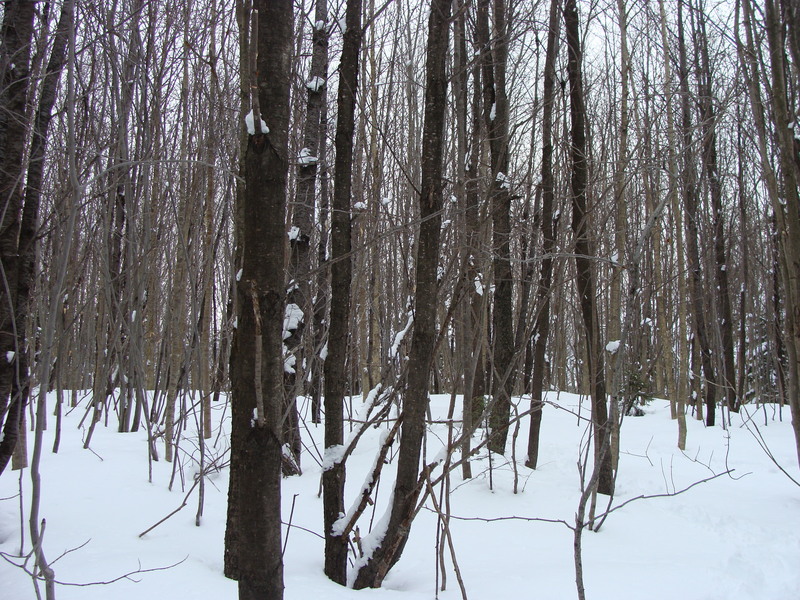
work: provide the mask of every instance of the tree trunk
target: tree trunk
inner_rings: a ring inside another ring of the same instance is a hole
[[[480,59],[482,73],[484,118],[490,151],[491,169],[490,197],[492,221],[492,253],[494,280],[494,294],[492,300],[491,371],[493,406],[489,419],[491,440],[488,446],[492,452],[504,454],[506,445],[510,412],[510,399],[516,372],[514,365],[513,302],[513,274],[511,266],[511,223],[510,219],[511,203],[510,181],[508,177],[508,126],[509,112],[506,91],[506,69],[508,50],[508,41],[505,0],[494,0],[492,16],[492,38],[489,32],[489,0],[479,0],[477,4],[476,37],[481,49]]]
[[[683,141],[683,169],[682,176],[685,222],[687,231],[686,242],[688,263],[690,274],[690,290],[694,328],[700,352],[700,362],[705,380],[705,389],[706,424],[712,427],[715,423],[717,384],[713,367],[707,329],[705,308],[703,300],[704,284],[698,244],[697,184],[692,147],[692,131],[687,59],[683,19],[683,7],[685,0],[678,0],[678,28],[680,87]],[[695,377],[699,380],[699,373],[695,373]]]
[[[545,373],[545,357],[550,325],[550,302],[552,281],[553,257],[556,248],[554,212],[555,184],[553,165],[553,114],[555,106],[556,60],[558,53],[560,23],[559,14],[559,0],[551,0],[544,71],[543,97],[542,152],[541,179],[542,203],[540,222],[543,241],[543,253],[538,284],[536,305],[538,309],[533,332],[534,348],[531,395],[531,423],[529,433],[526,467],[534,469],[538,466],[539,438],[542,416]]]
[[[465,293],[460,303],[456,323],[455,346],[462,393],[462,423],[463,431],[472,431],[471,405],[474,373],[473,365],[475,321],[472,317],[471,300],[474,293],[473,251],[471,231],[468,226],[469,199],[467,193],[467,171],[468,147],[467,128],[468,82],[469,72],[466,45],[466,11],[462,0],[457,5],[458,15],[454,23],[454,54],[453,61],[454,97],[456,126],[455,130],[456,140],[455,170],[456,174],[456,193],[459,209],[457,222],[459,257],[462,271],[460,275],[463,281]],[[462,456],[470,456],[470,436],[464,436],[461,447]],[[472,477],[470,461],[466,460],[462,465],[462,473],[465,480]]]
[[[800,191],[797,186],[800,179],[800,158],[798,154],[798,132],[788,128],[793,121],[793,112],[788,105],[788,91],[785,76],[786,68],[784,54],[783,26],[775,0],[765,0],[765,16],[772,80],[772,112],[778,148],[783,187],[784,202],[772,207],[779,219],[779,230],[781,246],[780,260],[784,287],[786,314],[786,344],[789,360],[788,396],[792,413],[792,423],[795,435],[799,464],[800,460]]]
[[[302,148],[298,157],[296,197],[292,215],[292,226],[289,237],[291,248],[288,283],[289,288],[287,302],[289,307],[296,307],[302,312],[302,321],[297,322],[297,328],[286,332],[290,335],[285,342],[288,351],[293,357],[292,371],[286,374],[286,410],[288,414],[284,434],[298,466],[300,462],[301,445],[296,396],[304,392],[305,370],[304,365],[309,364],[315,359],[306,342],[311,337],[313,316],[311,244],[315,207],[315,196],[320,144],[326,142],[321,136],[321,119],[322,107],[327,95],[328,30],[327,17],[327,0],[317,0],[312,37],[312,57],[309,75],[306,81],[307,99]]]
[[[667,376],[672,378],[671,389],[668,381],[668,389],[674,390],[669,402],[675,406],[675,415],[678,421],[678,448],[684,451],[687,433],[685,414],[686,396],[688,392],[688,375],[689,367],[687,329],[686,325],[687,317],[686,305],[688,296],[685,273],[685,254],[683,240],[683,229],[679,221],[675,229],[675,252],[677,256],[678,276],[677,320],[678,374],[676,383],[668,366]],[[669,156],[668,190],[671,200],[671,210],[676,217],[680,214],[677,189],[679,179],[678,160],[676,154],[675,126],[672,104],[668,99],[666,104],[667,122],[667,145]],[[664,0],[659,0],[660,25],[664,68],[664,97],[669,99],[672,92],[672,70],[668,43],[666,14]],[[672,347],[668,350],[670,365],[672,362]],[[660,320],[659,327],[663,327]],[[659,316],[661,310],[659,305]],[[668,335],[665,340],[670,339]]]
[[[325,452],[334,451],[344,442],[343,405],[347,382],[346,361],[349,350],[349,333],[352,277],[351,238],[351,195],[356,93],[358,86],[359,55],[363,33],[361,26],[362,0],[347,0],[346,28],[339,70],[339,84],[337,100],[338,114],[335,141],[336,150],[333,201],[331,217],[331,296],[327,358],[324,365],[325,383]],[[344,510],[344,486],[346,474],[344,464],[336,462],[322,474],[325,543],[325,575],[340,585],[346,585],[347,539],[341,535],[336,535],[332,527]]]
[[[613,270],[610,286],[610,298],[608,336],[609,340],[620,340],[622,324],[622,289],[623,267],[626,263],[626,243],[627,213],[626,183],[628,160],[628,133],[630,117],[628,107],[630,59],[627,40],[627,11],[624,0],[617,0],[617,10],[620,32],[620,69],[621,77],[619,125],[618,133],[619,141],[613,181],[614,189],[614,248],[611,266]],[[611,354],[608,379],[612,381],[617,354]],[[612,389],[612,395],[619,391]]]
[[[0,474],[5,468],[17,443],[28,382],[28,369],[26,355],[25,317],[32,273],[27,278],[22,275],[24,261],[21,255],[20,239],[23,214],[24,148],[27,126],[26,97],[28,93],[31,48],[35,3],[24,0],[5,2],[0,43],[3,69],[0,93],[0,205],[2,216],[0,223],[0,260],[7,285],[0,285],[0,392],[0,423],[3,429],[0,444]]]
[[[231,473],[226,543],[226,575],[239,581],[239,600],[280,600],[283,596],[283,568],[281,538],[281,482],[283,370],[282,329],[285,307],[284,269],[286,253],[286,188],[288,169],[289,94],[292,53],[293,4],[287,0],[256,0],[253,14],[256,25],[249,45],[251,68],[253,122],[244,159],[245,188],[238,240],[242,245],[242,271],[238,283],[237,322],[231,358]],[[261,128],[261,106],[269,133]]]
[[[446,68],[451,0],[433,0],[428,25],[425,102],[423,136],[422,185],[419,198],[420,218],[419,242],[417,248],[414,326],[408,364],[408,376],[403,402],[402,431],[397,474],[388,523],[370,534],[384,536],[381,544],[358,570],[353,588],[380,587],[388,571],[398,561],[406,543],[416,511],[417,500],[425,481],[425,474],[419,475],[420,456],[425,428],[425,415],[428,402],[429,377],[433,361],[436,332],[436,318],[438,299],[437,269],[440,252],[441,210],[443,202],[443,164],[447,77]]]
[[[698,17],[698,34],[700,61],[698,77],[699,81],[700,110],[703,157],[703,164],[711,198],[714,235],[715,294],[718,323],[721,341],[722,369],[722,392],[728,410],[739,411],[736,390],[736,372],[734,358],[732,312],[730,298],[725,241],[725,215],[723,210],[722,187],[718,173],[718,162],[716,120],[712,90],[712,79],[705,22],[707,17],[702,9],[698,9],[696,13]]]
[[[611,460],[610,440],[603,360],[603,352],[597,319],[596,284],[592,264],[592,250],[590,246],[589,216],[586,190],[588,178],[588,169],[586,135],[586,112],[582,76],[582,54],[579,36],[579,20],[575,0],[565,0],[564,16],[568,53],[568,68],[570,89],[571,145],[572,167],[571,177],[572,215],[576,268],[577,272],[576,283],[585,333],[593,422],[595,467],[600,469],[597,485],[598,493],[610,495],[613,491],[614,481]]]

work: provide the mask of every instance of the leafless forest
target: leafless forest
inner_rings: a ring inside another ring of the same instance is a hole
[[[7,1],[3,3],[0,55],[0,261],[0,473],[27,466],[35,473],[42,452],[41,429],[60,427],[62,412],[90,389],[84,420],[86,449],[97,427],[148,431],[150,459],[180,463],[186,439],[188,422],[208,435],[211,404],[231,401],[230,497],[225,555],[225,574],[239,581],[240,598],[283,598],[279,482],[304,468],[300,431],[306,421],[324,422],[327,468],[323,476],[326,575],[344,585],[354,521],[344,523],[345,429],[355,395],[369,396],[374,422],[399,410],[384,447],[399,439],[399,459],[387,537],[358,571],[354,587],[378,587],[400,557],[419,502],[438,481],[420,460],[428,393],[453,393],[453,410],[464,415],[449,441],[448,470],[469,478],[472,432],[483,427],[490,452],[503,454],[516,422],[531,420],[526,467],[537,468],[543,390],[557,389],[591,396],[594,447],[582,511],[596,494],[613,495],[620,422],[653,396],[671,400],[677,446],[686,444],[686,418],[721,427],[744,403],[788,404],[800,448],[800,6],[799,0],[201,0]],[[39,536],[34,493],[30,536]],[[47,581],[47,561],[40,547],[36,561]],[[57,391],[57,404],[45,404],[47,390]]]

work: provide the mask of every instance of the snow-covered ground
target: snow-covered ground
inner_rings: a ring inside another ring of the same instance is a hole
[[[626,419],[622,431],[620,468],[614,506],[636,496],[675,492],[730,468],[734,471],[675,496],[634,501],[610,515],[599,532],[585,532],[583,560],[587,598],[591,600],[794,599],[800,594],[800,489],[772,462],[756,440],[759,431],[778,463],[800,481],[788,408],[780,421],[774,408],[751,410],[752,421],[734,413],[728,432],[720,426],[708,429],[690,417],[687,450],[683,455],[676,447],[677,429],[665,401],[653,401],[644,417]],[[50,454],[54,418],[46,440],[42,466],[43,496],[41,514],[47,521],[43,547],[59,581],[74,584],[109,581],[139,569],[173,568],[137,574],[108,585],[81,587],[60,584],[56,592],[59,600],[190,598],[194,600],[236,599],[236,584],[223,576],[223,547],[228,476],[226,468],[207,477],[204,512],[199,528],[195,524],[199,490],[188,495],[187,506],[140,539],[139,534],[182,505],[196,471],[197,441],[187,437],[181,445],[182,472],[177,472],[172,491],[167,490],[174,465],[161,461],[153,464],[153,483],[149,483],[145,432],[118,435],[112,427],[96,430],[90,451],[84,449],[78,423],[85,409],[78,407],[65,418],[60,453]],[[581,486],[578,465],[585,427],[576,416],[580,399],[572,395],[551,393],[543,416],[540,466],[535,472],[523,467],[527,435],[527,421],[520,427],[517,443],[519,493],[513,494],[514,470],[508,458],[494,456],[491,483],[485,451],[473,464],[474,478],[464,483],[459,471],[453,472],[450,508],[456,553],[469,599],[563,599],[576,597],[572,532],[563,524],[521,519],[532,517],[573,522]],[[290,528],[284,557],[287,600],[369,598],[418,600],[435,598],[436,514],[426,509],[419,513],[404,555],[385,581],[384,590],[356,592],[330,583],[322,573],[322,504],[319,495],[322,428],[307,422],[306,441],[310,449],[303,456],[304,475],[283,482],[283,518],[302,528]],[[0,552],[14,556],[20,549],[19,473],[8,470],[0,478]],[[373,462],[381,429],[367,432],[347,464],[347,504],[353,501]],[[9,600],[36,598],[30,578],[21,570],[0,559],[0,599]],[[228,412],[221,403],[213,409],[217,426],[208,455],[226,460]],[[387,465],[373,512],[362,517],[361,535],[383,516],[395,465]],[[428,437],[427,457],[435,457],[447,435],[445,425],[435,425]],[[22,473],[26,553],[30,550],[27,516],[30,491],[28,470]],[[440,599],[462,598],[448,555],[447,586]],[[450,397],[436,395],[431,402],[434,420],[445,418]],[[519,519],[487,521],[460,518],[496,519],[513,516]]]

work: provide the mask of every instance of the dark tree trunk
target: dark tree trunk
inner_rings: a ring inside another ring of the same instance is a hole
[[[312,370],[318,358],[309,350],[312,328],[306,325],[313,322],[311,242],[315,210],[315,193],[320,144],[325,142],[321,135],[322,124],[321,115],[327,92],[328,33],[327,16],[327,0],[317,0],[312,37],[313,50],[309,75],[306,82],[307,104],[303,135],[303,147],[298,158],[296,197],[292,215],[292,227],[290,234],[291,251],[289,269],[287,305],[300,310],[303,318],[285,341],[288,350],[294,358],[293,371],[285,376],[287,418],[284,427],[284,439],[289,444],[297,465],[300,465],[301,442],[296,397],[303,392],[305,364]]]
[[[480,0],[477,4],[476,37],[481,50],[480,59],[482,74],[484,120],[490,149],[492,181],[490,185],[492,224],[492,251],[495,290],[492,301],[491,388],[493,404],[489,420],[491,434],[490,451],[501,454],[505,452],[510,412],[510,396],[513,389],[516,370],[514,363],[513,302],[513,277],[510,246],[511,226],[510,218],[511,200],[510,181],[508,177],[508,105],[506,92],[507,32],[505,0],[494,0],[492,27],[493,35],[490,39],[489,14],[489,0]]]
[[[328,354],[324,364],[325,382],[325,450],[344,444],[343,405],[347,382],[346,361],[349,345],[349,330],[352,278],[351,239],[351,193],[356,94],[358,86],[359,55],[363,34],[361,27],[362,0],[348,0],[346,11],[346,28],[339,70],[339,84],[337,100],[338,114],[335,141],[336,150],[333,201],[331,217],[331,297]],[[346,474],[344,464],[337,462],[323,472],[323,509],[325,540],[325,573],[332,580],[342,585],[346,585],[347,539],[333,531],[333,525],[344,510],[344,487]]]
[[[478,169],[480,158],[481,132],[481,79],[479,65],[474,65],[472,69],[473,79],[473,93],[471,113],[472,129],[470,139],[469,162],[466,166],[465,194],[466,198],[465,223],[467,234],[467,249],[469,253],[465,264],[468,305],[466,310],[470,333],[466,336],[469,347],[469,362],[465,374],[464,398],[462,404],[464,431],[474,430],[481,425],[480,421],[484,406],[486,389],[485,382],[485,362],[484,341],[486,334],[486,302],[483,291],[479,292],[477,288],[482,284],[480,267],[482,263],[480,258],[484,235],[482,231],[482,210]],[[470,438],[465,435],[462,447],[462,456],[469,456]],[[469,479],[472,475],[469,459],[463,465],[463,476]],[[464,53],[466,48],[464,39]]]
[[[298,304],[303,311],[305,325],[313,323],[313,327],[306,327],[295,333],[295,367],[296,373],[288,383],[290,399],[300,391],[296,386],[298,381],[310,381],[309,391],[314,399],[312,410],[312,422],[320,423],[319,398],[316,375],[322,367],[315,342],[319,335],[316,329],[315,308],[311,290],[311,232],[314,224],[315,194],[319,160],[325,146],[323,115],[327,94],[328,43],[329,33],[327,0],[317,0],[316,4],[312,37],[312,58],[309,77],[306,83],[308,97],[304,129],[303,156],[298,165],[296,206],[292,222],[298,229],[299,237],[292,248],[292,258],[290,262],[294,271],[290,276],[290,290],[288,302]],[[311,376],[306,378],[302,373],[303,358],[308,355],[307,367]],[[302,332],[306,333],[304,342]]]
[[[789,104],[789,96],[786,78],[784,23],[775,0],[765,0],[765,22],[769,47],[771,74],[771,95],[772,115],[779,154],[785,206],[774,206],[775,214],[780,214],[779,223],[781,272],[784,286],[786,335],[784,340],[788,357],[788,398],[792,413],[792,424],[795,436],[798,458],[800,463],[800,188],[800,157],[798,152],[800,144],[789,127],[790,122],[798,120]],[[797,8],[796,2],[793,6],[793,14],[796,22]]]
[[[32,244],[32,234],[27,241],[20,238],[26,234],[23,211],[23,183],[25,176],[23,161],[27,124],[26,97],[28,93],[31,46],[35,3],[24,0],[5,2],[2,29],[0,33],[0,63],[2,67],[0,97],[0,209],[2,216],[0,223],[0,260],[6,284],[0,285],[0,378],[0,422],[3,434],[0,443],[0,474],[4,470],[16,446],[28,386],[28,366],[24,356],[26,352],[25,323],[28,296],[32,272],[25,276],[26,250],[21,244]]]
[[[466,48],[466,13],[463,2],[459,2],[456,9],[458,14],[454,24],[454,53],[453,62],[454,96],[456,127],[456,142],[455,169],[457,177],[456,194],[459,203],[458,234],[459,260],[461,264],[460,282],[464,287],[465,293],[460,302],[455,339],[457,363],[460,374],[462,398],[462,421],[463,431],[470,431],[472,427],[470,404],[472,393],[473,354],[475,325],[470,308],[471,297],[474,292],[474,273],[470,273],[470,265],[474,262],[470,231],[467,224],[467,213],[470,209],[466,192],[467,184],[467,115],[468,81],[469,73]],[[461,447],[463,456],[470,456],[470,436],[464,436]],[[472,477],[469,459],[462,464],[463,475],[465,479]]]
[[[585,333],[592,402],[592,415],[594,430],[595,464],[600,470],[597,486],[598,493],[610,495],[613,491],[614,480],[612,468],[609,424],[603,361],[603,349],[601,345],[597,317],[595,277],[592,266],[592,251],[589,240],[590,236],[586,189],[588,178],[586,131],[586,112],[582,76],[582,55],[579,37],[579,18],[574,0],[566,0],[564,8],[564,18],[568,52],[568,65],[570,90],[571,144],[572,163],[571,186],[575,258],[577,274],[576,283]]]
[[[239,600],[280,600],[283,596],[283,569],[281,539],[281,482],[283,370],[282,330],[285,307],[284,268],[286,253],[286,188],[288,169],[289,94],[292,53],[293,5],[287,0],[257,0],[253,5],[262,26],[256,29],[257,37],[250,40],[250,54],[257,52],[256,68],[252,74],[254,87],[254,133],[249,136],[244,161],[245,188],[238,240],[242,245],[242,272],[238,282],[237,323],[231,357],[231,473],[226,544],[226,575],[239,581]],[[270,130],[264,134],[260,124],[260,107],[266,107],[262,117]]]
[[[354,588],[380,587],[388,571],[400,558],[409,534],[424,479],[419,473],[422,442],[425,430],[425,415],[428,402],[428,389],[435,348],[438,295],[437,269],[440,252],[441,210],[443,202],[443,164],[447,76],[446,69],[447,61],[451,0],[433,0],[428,25],[421,193],[419,198],[420,226],[416,265],[416,287],[414,325],[408,363],[408,375],[403,406],[402,436],[399,454],[397,475],[388,525],[382,542],[356,576]]]
[[[553,254],[555,250],[554,197],[553,148],[552,134],[555,84],[556,77],[555,63],[558,52],[559,28],[559,0],[551,0],[548,35],[544,71],[543,98],[542,151],[541,179],[542,205],[540,222],[543,240],[543,255],[537,292],[537,313],[534,328],[533,368],[531,394],[531,419],[526,466],[533,469],[537,467],[539,448],[539,437],[543,405],[542,401],[545,376],[545,354],[549,329],[550,307],[550,289],[552,282],[552,272]]]
[[[326,343],[327,338],[326,323],[326,317],[330,292],[330,283],[327,262],[329,199],[329,171],[327,163],[327,141],[326,136],[327,126],[327,101],[322,106],[320,121],[321,121],[319,156],[320,169],[319,176],[320,185],[319,224],[319,237],[317,249],[317,294],[314,305],[314,335],[313,342],[315,357],[311,365],[312,370],[310,391],[312,416],[312,422],[321,424],[321,399],[323,384],[324,362],[320,355]]]
[[[736,390],[736,373],[734,357],[732,314],[729,289],[725,240],[725,215],[723,211],[722,186],[718,174],[718,165],[716,119],[712,89],[712,79],[705,22],[706,16],[702,9],[697,9],[700,65],[698,74],[702,133],[703,164],[711,198],[714,234],[715,284],[721,343],[722,367],[724,375],[722,379],[722,392],[729,410],[739,411]]]
[[[705,380],[706,425],[712,426],[715,422],[716,394],[717,386],[712,361],[703,300],[704,284],[698,245],[697,183],[692,148],[692,131],[688,76],[687,55],[685,41],[683,19],[683,8],[684,0],[680,0],[678,6],[678,30],[680,85],[682,116],[683,146],[683,171],[682,176],[685,217],[687,232],[686,238],[687,252],[690,274],[690,287],[692,312],[695,331],[700,347],[701,366]]]

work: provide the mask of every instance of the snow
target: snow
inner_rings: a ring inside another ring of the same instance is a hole
[[[474,280],[474,284],[475,290],[478,295],[483,296],[484,290],[484,288],[480,278],[476,276]]]
[[[289,303],[286,306],[283,325],[283,338],[284,340],[290,337],[292,331],[296,330],[298,326],[303,320],[304,316],[303,311],[297,304]]]
[[[308,90],[315,93],[319,91],[325,84],[325,80],[319,76],[315,76],[307,81],[305,85]]]
[[[364,400],[364,404],[368,410],[377,402],[378,396],[383,388],[382,384],[378,383],[373,389],[371,389]]]
[[[324,30],[326,26],[326,22],[323,20],[317,20],[314,26],[315,30],[320,31]]]
[[[348,584],[352,585],[360,569],[367,564],[375,552],[381,545],[388,530],[391,514],[390,508],[387,508],[384,514],[370,533],[362,537],[361,546],[364,555],[355,561],[354,569],[349,573],[348,580]],[[390,506],[394,494],[391,494],[388,504]]]
[[[323,461],[321,467],[322,471],[328,471],[341,461],[344,456],[346,448],[344,445],[340,444],[327,447],[324,452]]]
[[[731,427],[706,427],[687,414],[687,452],[676,449],[677,428],[666,401],[654,400],[641,418],[627,418],[623,425],[615,507],[638,496],[673,493],[729,468],[736,470],[678,495],[634,501],[610,514],[599,532],[583,532],[583,561],[587,598],[594,600],[646,598],[650,600],[785,600],[796,597],[800,584],[800,533],[794,525],[800,518],[800,490],[771,462],[754,437],[761,434],[780,466],[796,479],[800,476],[788,410],[768,405],[731,415]],[[60,452],[50,453],[56,420],[49,419],[42,458],[42,517],[47,520],[43,549],[51,561],[73,548],[52,566],[59,581],[78,583],[110,580],[138,569],[172,568],[135,575],[107,586],[57,586],[58,600],[132,600],[170,598],[217,600],[237,597],[237,583],[222,576],[228,480],[228,466],[211,471],[206,478],[204,513],[199,527],[195,523],[199,490],[189,493],[186,506],[140,539],[139,534],[183,504],[198,468],[195,422],[190,416],[172,492],[168,488],[174,464],[153,462],[153,482],[148,482],[147,431],[117,434],[113,417],[107,428],[99,422],[90,451],[84,450],[79,422],[92,396],[87,390],[75,410],[65,408]],[[536,596],[555,600],[576,598],[571,532],[563,523],[528,520],[538,518],[573,524],[581,488],[577,466],[586,429],[575,416],[589,414],[589,401],[570,394],[549,392],[543,413],[539,467],[534,472],[524,467],[528,422],[523,420],[517,440],[518,493],[514,494],[511,455],[494,455],[491,487],[485,450],[474,459],[472,480],[463,481],[459,470],[451,473],[451,531],[469,599],[521,599]],[[302,414],[309,426],[304,431],[303,475],[282,480],[282,518],[296,527],[284,527],[286,600],[321,598],[328,600],[428,600],[434,597],[436,517],[429,500],[414,521],[404,553],[379,590],[354,590],[332,584],[323,574],[322,508],[318,493],[322,465],[323,443],[323,427],[312,425],[308,414]],[[20,542],[20,481],[26,529],[30,496],[30,474],[7,471],[0,477],[0,552],[17,556]],[[397,461],[395,449],[384,468],[376,499],[359,521],[365,558],[352,557],[348,578],[384,540]],[[387,425],[368,429],[347,461],[346,506],[350,506],[368,478]],[[211,406],[214,435],[207,443],[207,461],[228,462],[230,410],[225,398]],[[30,600],[36,597],[29,577],[20,569],[0,559],[2,600]],[[427,439],[427,460],[440,455],[447,425],[433,424]],[[446,418],[450,396],[434,395],[430,407],[434,421]],[[461,600],[447,553],[448,585],[440,600]],[[600,496],[596,512],[604,511],[608,499]],[[530,401],[515,399],[523,412]],[[29,534],[25,533],[25,553],[30,550]],[[33,434],[28,435],[29,453],[33,446]]]
[[[298,156],[298,163],[302,166],[308,166],[312,165],[317,164],[318,158],[312,155],[310,150],[307,148],[303,148],[300,152]]]
[[[510,189],[510,182],[507,176],[503,172],[498,172],[496,179],[497,182],[500,183],[500,187],[504,189]]]
[[[359,201],[360,202],[356,202],[353,206],[354,210],[359,211],[363,211],[367,209],[367,206],[365,202]]]
[[[291,374],[295,374],[296,356],[286,351],[286,347],[284,345],[284,373]]]
[[[243,269],[240,268],[237,272],[235,278],[238,283],[241,279],[243,273]]]
[[[247,114],[245,118],[245,122],[247,129],[248,135],[255,135],[256,131],[255,126],[253,110],[252,110]],[[263,119],[260,119],[261,125],[261,132],[267,135],[270,131],[266,123]]]
[[[301,233],[299,227],[295,226],[292,226],[289,231],[288,233],[288,237],[290,241],[294,241],[298,239],[299,238]]]
[[[14,362],[13,361],[16,353],[13,351],[7,351],[6,354],[6,359],[8,363]]]
[[[620,340],[614,340],[608,342],[605,347],[606,351],[610,353],[615,354],[618,350],[620,346]]]
[[[409,310],[407,321],[405,327],[395,335],[395,337],[389,351],[389,358],[393,359],[398,356],[400,345],[413,324],[413,313]]]
[[[496,119],[496,104],[493,103],[490,112],[490,120],[493,121]]]

